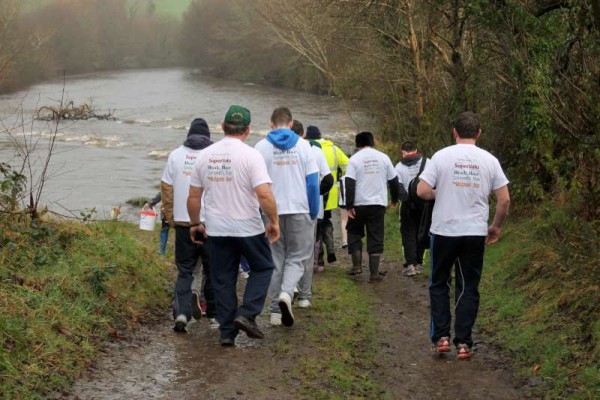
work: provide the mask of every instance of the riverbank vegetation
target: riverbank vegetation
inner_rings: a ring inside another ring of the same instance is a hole
[[[63,390],[94,361],[107,340],[119,338],[123,331],[148,322],[165,312],[168,302],[172,267],[157,255],[155,234],[140,231],[134,225],[117,222],[98,222],[86,225],[78,222],[40,221],[32,225],[7,217],[0,215],[0,343],[0,393],[2,398],[38,398],[45,393]]]

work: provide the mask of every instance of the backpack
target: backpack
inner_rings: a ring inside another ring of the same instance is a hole
[[[426,164],[426,159],[424,155],[419,170],[419,171],[415,177],[409,183],[407,193],[408,191],[408,199],[407,201],[412,213],[420,215],[420,221],[417,233],[417,242],[419,247],[426,249],[430,249],[430,240],[429,233],[431,225],[433,208],[436,200],[424,200],[417,195],[417,187],[419,182],[419,178]]]
[[[409,182],[407,190],[408,197],[407,202],[411,210],[419,211],[422,210],[425,204],[426,200],[421,199],[417,194],[417,188],[419,181],[419,177],[424,169],[426,162],[425,156],[422,156],[422,161],[418,172],[416,176]]]

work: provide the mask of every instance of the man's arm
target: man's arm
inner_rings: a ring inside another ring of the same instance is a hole
[[[319,189],[321,195],[325,195],[326,194],[330,191],[333,186],[334,181],[333,179],[333,175],[330,173],[323,177],[321,181]]]
[[[500,228],[503,222],[508,214],[510,203],[510,198],[508,186],[506,185],[494,191],[497,199],[496,210],[494,218],[492,225],[488,229],[488,235],[486,243],[490,245],[496,243],[499,239],[500,234],[501,230]]]
[[[271,186],[268,182],[257,186],[254,190],[262,210],[267,216],[269,220],[265,233],[271,243],[273,243],[279,239],[280,232],[279,231],[279,221],[276,202],[271,190]]]
[[[398,177],[397,176],[387,181],[390,189],[391,199],[391,201],[392,205],[396,205],[398,203],[399,199],[405,198],[406,196],[406,191],[403,186],[399,183]]]
[[[419,178],[419,182],[417,188],[417,195],[421,198],[425,200],[431,200],[435,199],[435,192],[431,186],[425,181]]]
[[[162,203],[164,211],[165,220],[172,226],[174,225],[173,216],[173,186],[161,180],[161,195]]]
[[[188,197],[187,202],[187,207],[188,213],[190,220],[190,236],[192,241],[197,244],[201,244],[202,241],[196,239],[197,233],[199,233],[206,237],[206,235],[204,227],[201,223],[200,219],[201,201],[203,192],[203,188],[190,185]]]

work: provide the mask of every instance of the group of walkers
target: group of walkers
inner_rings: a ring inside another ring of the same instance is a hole
[[[201,262],[205,277],[202,290],[208,318],[217,318],[221,346],[234,346],[236,337],[241,330],[251,338],[262,339],[264,334],[255,321],[269,297],[269,323],[274,326],[293,326],[295,321],[292,304],[297,293],[297,308],[311,308],[313,272],[323,270],[325,258],[329,264],[336,262],[331,211],[341,205],[343,247],[351,254],[352,264],[348,275],[360,275],[363,271],[363,239],[365,235],[370,283],[381,281],[386,273],[379,268],[384,246],[384,215],[387,207],[396,207],[401,200],[401,231],[405,256],[404,275],[413,276],[423,270],[423,245],[417,234],[421,221],[410,201],[414,196],[435,201],[430,231],[431,255],[430,297],[431,301],[431,339],[436,352],[450,352],[450,327],[449,282],[452,266],[456,265],[455,343],[459,359],[470,358],[472,345],[471,330],[476,318],[479,300],[478,286],[482,268],[485,242],[496,242],[509,205],[508,182],[497,160],[490,154],[474,145],[481,132],[476,114],[462,113],[452,128],[457,144],[440,151],[426,162],[412,142],[402,144],[402,161],[394,168],[389,156],[375,149],[375,139],[371,132],[360,132],[355,136],[356,152],[349,158],[333,142],[323,139],[317,126],[304,127],[285,106],[272,112],[269,134],[252,147],[244,143],[250,134],[251,114],[247,108],[234,105],[229,108],[222,123],[224,138],[213,144],[207,122],[199,117],[193,121],[184,144],[170,154],[161,181],[161,194],[165,221],[175,228],[175,259],[178,271],[173,304],[174,330],[185,333],[188,322],[201,316],[200,294],[192,289],[195,266]],[[236,289],[240,263],[250,272],[240,305]],[[489,195],[493,190],[498,198],[493,224],[488,228]]]

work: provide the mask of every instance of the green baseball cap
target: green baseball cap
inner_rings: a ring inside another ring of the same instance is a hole
[[[238,127],[247,127],[251,122],[251,116],[250,112],[247,108],[240,106],[236,105],[232,105],[227,112],[223,123],[233,126]]]

